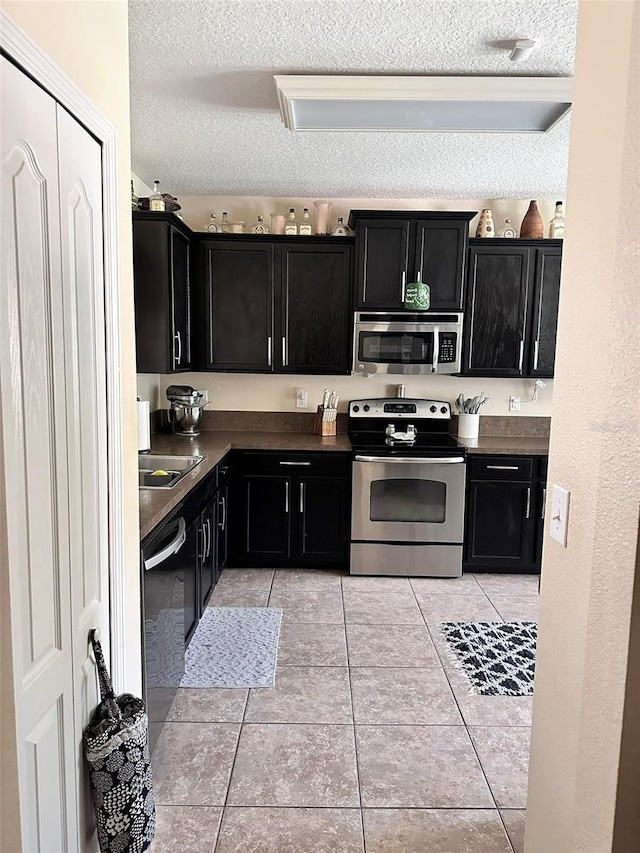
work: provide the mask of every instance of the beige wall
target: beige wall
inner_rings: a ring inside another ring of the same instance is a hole
[[[628,822],[622,837],[640,839],[638,767],[620,774],[619,761],[626,683],[639,677],[637,655],[633,661],[636,671],[628,673],[628,655],[640,507],[640,409],[636,392],[640,373],[640,250],[638,226],[640,216],[638,132],[639,74],[638,1],[581,0],[580,6],[568,186],[568,216],[564,256],[549,479],[572,491],[567,549],[547,537],[544,546],[539,647],[534,706],[526,840],[526,853],[605,853],[612,850],[617,797],[635,798],[635,811],[625,815],[635,823],[633,837]],[[626,735],[637,747],[639,719],[628,716]],[[623,853],[637,848],[621,844],[617,849]],[[633,12],[637,21],[632,39]]]
[[[136,391],[130,210],[130,133],[128,35],[128,10],[126,0],[110,0],[106,2],[34,2],[20,0],[16,2],[4,2],[3,7],[17,23],[67,75],[117,129],[117,145],[119,196],[119,269],[121,312],[120,322],[122,375],[121,380],[124,444],[125,504],[124,511],[126,564],[129,572],[126,590],[127,596],[128,656],[130,664],[127,671],[126,689],[136,693],[141,690],[140,652],[138,494],[136,468],[137,441],[136,436]]]

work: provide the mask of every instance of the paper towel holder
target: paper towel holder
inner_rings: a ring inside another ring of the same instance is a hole
[[[149,401],[143,401],[137,395],[137,433],[138,453],[149,453],[151,449],[150,426]]]

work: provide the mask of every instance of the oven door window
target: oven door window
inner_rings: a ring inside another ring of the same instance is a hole
[[[446,519],[446,507],[447,487],[444,482],[424,479],[394,479],[386,478],[372,481],[370,485],[370,521],[375,522],[444,523]]]
[[[360,331],[358,340],[359,360],[363,362],[386,364],[432,364],[433,332],[378,332]]]

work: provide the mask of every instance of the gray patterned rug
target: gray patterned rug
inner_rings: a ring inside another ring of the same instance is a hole
[[[471,692],[482,695],[525,696],[533,695],[537,633],[537,626],[535,622],[516,621],[506,622],[443,623],[441,629],[457,659],[457,666],[463,670],[471,681],[472,688]]]
[[[219,687],[224,688],[251,687],[274,687],[282,610],[278,608],[241,607],[207,607],[185,653],[185,673],[180,687],[197,688]]]

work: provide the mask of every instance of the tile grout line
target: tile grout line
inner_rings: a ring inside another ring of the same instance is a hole
[[[341,579],[340,586],[344,623],[345,641],[345,645],[347,660],[348,675],[353,724],[352,728],[354,747],[356,776],[358,788],[359,807],[361,826],[361,837],[363,853],[366,853],[366,842],[364,820],[364,814],[362,800],[362,794],[360,778],[360,768],[358,758],[358,751],[356,734],[355,713],[355,707],[353,697],[353,687],[351,677],[351,669],[349,655],[349,648],[347,630],[347,624],[344,597],[344,587]]]
[[[233,775],[238,754],[241,737],[245,723],[246,715],[250,697],[251,687],[247,691],[242,718],[240,724],[236,746],[232,763],[230,769],[225,797],[217,833],[216,841],[211,853],[216,853],[220,841],[222,825],[225,817]],[[267,606],[268,606],[276,570],[273,570],[267,598]]]

